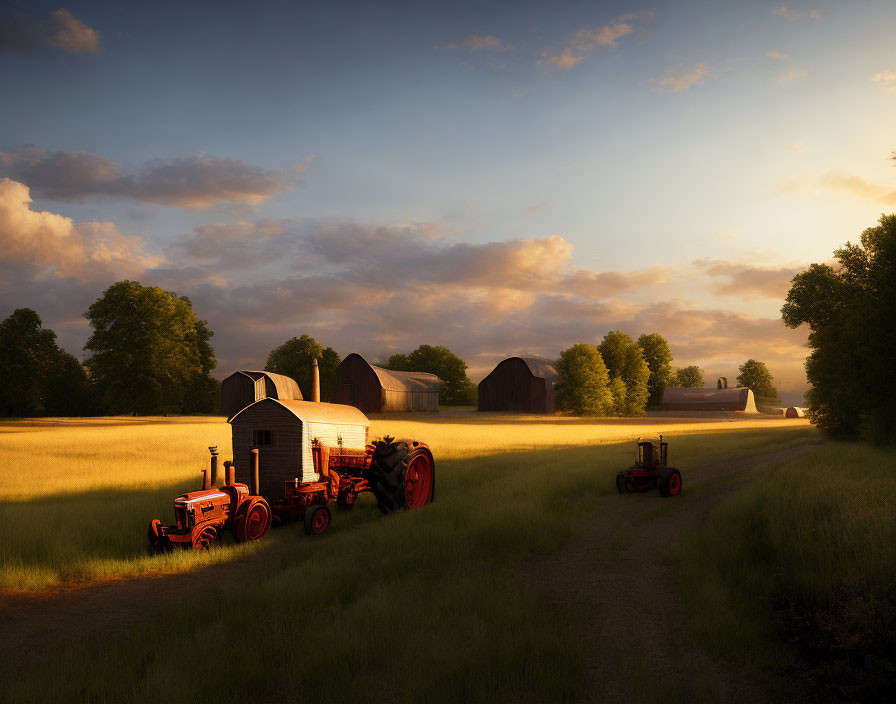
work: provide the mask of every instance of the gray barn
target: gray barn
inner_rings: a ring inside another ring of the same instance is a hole
[[[421,411],[438,411],[439,395],[441,381],[436,375],[422,372],[404,372],[388,370],[372,365],[360,355],[352,352],[335,368],[339,392],[339,403],[354,406],[364,412]]]

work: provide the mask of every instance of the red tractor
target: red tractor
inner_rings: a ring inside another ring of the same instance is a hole
[[[175,547],[198,549],[205,548],[225,530],[231,530],[237,541],[242,542],[263,538],[270,528],[272,521],[272,511],[266,500],[257,494],[257,479],[253,488],[234,481],[234,468],[231,462],[225,462],[226,481],[219,489],[213,485],[217,483],[217,447],[211,447],[211,477],[203,469],[203,489],[181,495],[174,500],[175,525],[164,526],[159,519],[152,519],[148,532],[150,543],[154,551],[167,551]]]
[[[616,477],[616,486],[619,493],[636,492],[643,492],[654,489],[659,485],[660,493],[663,497],[676,496],[680,494],[682,486],[682,480],[679,470],[667,466],[668,454],[668,443],[660,434],[658,442],[637,440],[637,454],[634,466],[618,473]]]

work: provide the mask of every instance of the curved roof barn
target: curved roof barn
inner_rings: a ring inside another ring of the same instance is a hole
[[[664,390],[660,410],[677,411],[737,411],[753,413],[758,412],[752,390],[745,387],[735,388],[668,388]]]
[[[389,370],[371,364],[359,354],[351,353],[341,362],[336,369],[340,403],[354,406],[365,412],[414,411],[437,411],[441,381],[436,375],[422,372],[409,372]]]
[[[554,388],[558,375],[552,362],[543,358],[528,356],[514,356],[501,361],[490,374],[481,381],[478,387],[478,411],[509,411],[525,413],[552,413],[554,409]]]
[[[223,380],[221,388],[221,412],[230,419],[237,413],[248,405],[264,398],[272,398],[284,400],[302,400],[302,394],[296,382],[290,377],[266,371],[240,370],[234,372]]]

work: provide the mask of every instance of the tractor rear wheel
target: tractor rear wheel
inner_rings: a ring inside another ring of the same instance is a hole
[[[382,513],[389,513],[402,508],[417,509],[431,502],[434,496],[435,468],[432,454],[426,444],[410,440],[397,440],[390,443],[378,443],[371,460],[370,471],[370,485]]]
[[[680,472],[675,469],[664,470],[660,480],[660,492],[663,497],[677,496],[681,493],[682,483]]]
[[[329,508],[323,505],[311,506],[306,512],[304,518],[304,525],[305,533],[312,536],[320,535],[325,532],[330,522],[331,516]]]
[[[234,534],[238,542],[254,541],[263,538],[270,529],[272,521],[272,512],[266,500],[261,497],[254,497],[245,501],[238,509],[234,524]]]

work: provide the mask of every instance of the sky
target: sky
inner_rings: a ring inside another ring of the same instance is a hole
[[[405,3],[327,2],[103,3],[0,3],[0,319],[23,306],[36,310],[64,348],[82,360],[90,327],[83,314],[111,283],[125,278],[187,295],[213,331],[219,378],[238,368],[259,368],[272,347],[306,332],[343,355],[357,351],[373,361],[426,344],[446,345],[467,361],[471,377],[478,380],[506,355],[532,354],[553,358],[572,343],[597,343],[611,330],[665,335],[679,366],[700,365],[708,378],[733,377],[748,357],[766,362],[787,402],[799,402],[805,389],[806,329],[788,330],[779,320],[790,279],[896,209],[896,4],[890,0],[845,2],[535,2]]]

